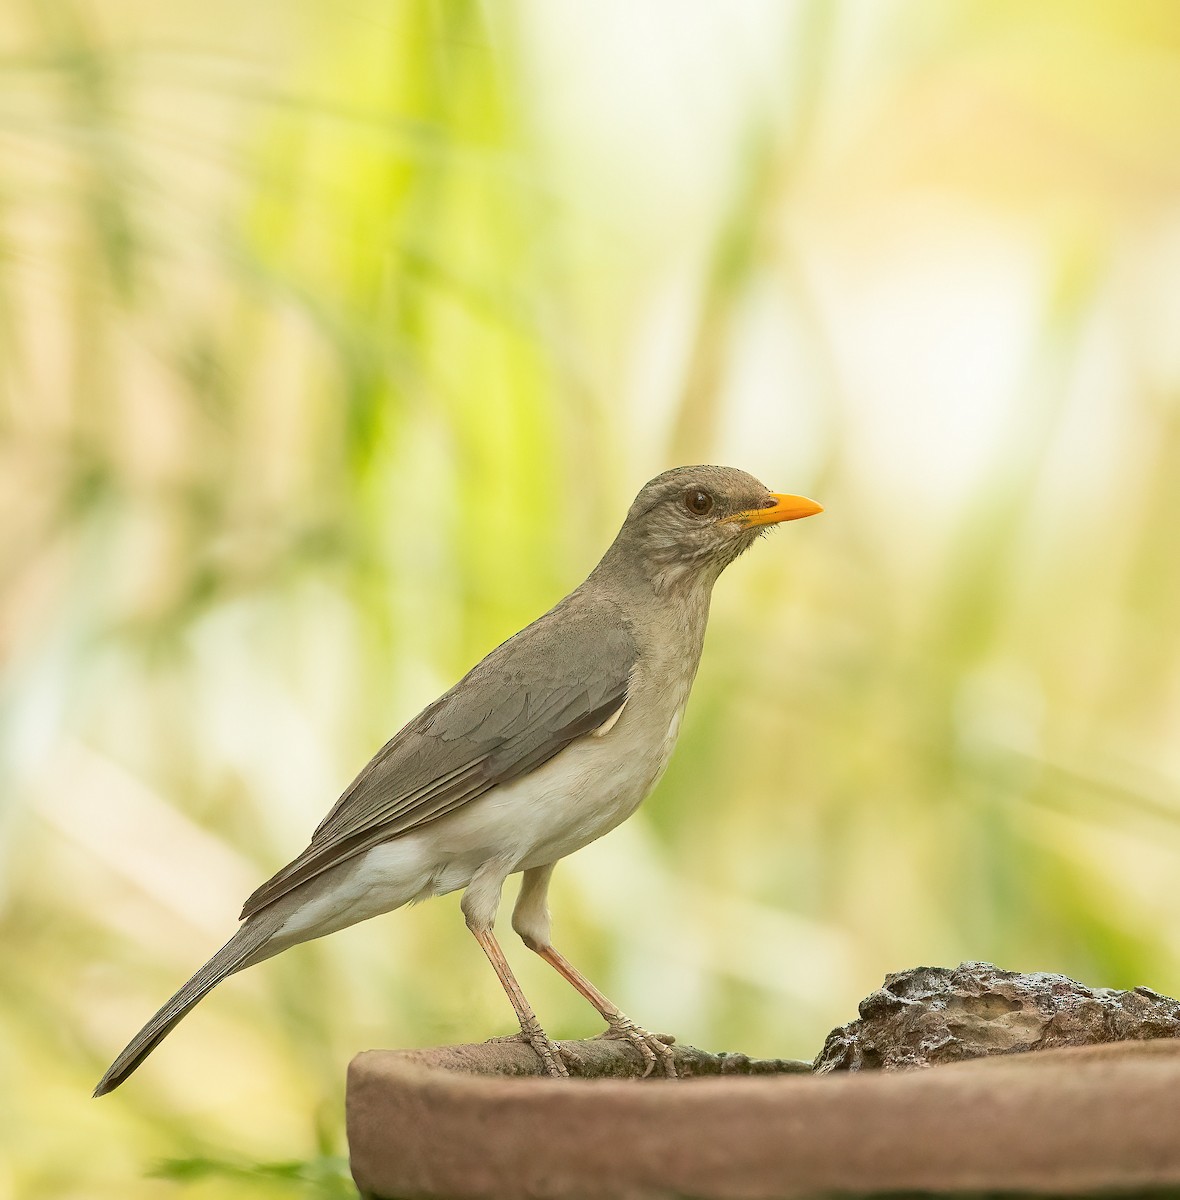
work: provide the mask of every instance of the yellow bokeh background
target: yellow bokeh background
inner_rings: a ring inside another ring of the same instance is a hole
[[[827,508],[761,543],[718,584],[706,651],[676,757],[656,793],[632,821],[559,867],[554,884],[555,941],[634,1018],[704,1048],[808,1058],[889,970],[972,959],[1069,974],[1091,985],[1180,989],[1180,9],[1168,0],[802,0],[426,2],[27,0],[0,13],[0,1170],[0,1198],[348,1195],[342,1120],[344,1066],[357,1049],[467,1041],[511,1031],[511,1011],[449,897],[294,950],[219,987],[118,1093],[88,1098],[102,1069],[151,1011],[231,933],[242,897],[292,855],[369,754],[471,664],[585,578],[644,480],[678,462],[724,461]],[[504,939],[526,990],[554,1037],[598,1032],[586,1005],[509,936]]]

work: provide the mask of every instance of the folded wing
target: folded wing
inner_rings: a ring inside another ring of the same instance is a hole
[[[601,726],[623,706],[636,657],[635,645],[615,606],[575,594],[496,649],[450,690],[397,733],[364,768],[315,831],[308,848],[249,897],[241,915],[246,919],[304,882],[382,842],[415,830],[473,801],[487,791],[541,765],[578,738]]]

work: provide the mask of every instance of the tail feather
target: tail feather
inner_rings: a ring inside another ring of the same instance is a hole
[[[236,934],[169,999],[135,1036],[118,1056],[99,1082],[93,1094],[97,1097],[107,1094],[123,1082],[192,1008],[222,980],[247,965],[270,938],[282,922],[281,914],[263,912],[240,928]]]

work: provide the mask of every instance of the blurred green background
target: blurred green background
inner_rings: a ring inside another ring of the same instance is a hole
[[[244,894],[299,850],[335,796],[383,740],[478,658],[584,578],[643,480],[677,462],[725,461],[826,504],[824,517],[785,528],[724,576],[677,758],[641,814],[556,872],[556,943],[635,1018],[707,1048],[810,1057],[888,970],[973,959],[1180,994],[1180,13],[1177,4],[936,0],[607,1],[241,0],[12,0],[0,17],[0,1198],[344,1195],[343,1067],[357,1049],[475,1040],[513,1029],[508,1003],[449,897],[294,950],[215,991],[122,1091],[90,1101],[96,1077],[145,1017],[229,935]],[[508,953],[551,1034],[595,1034],[594,1013],[509,935]]]

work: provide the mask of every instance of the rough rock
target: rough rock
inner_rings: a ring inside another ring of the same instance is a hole
[[[515,1039],[495,1039],[488,1042],[398,1052],[398,1061],[409,1066],[420,1066],[479,1075],[547,1077],[540,1057],[527,1045]],[[783,1059],[757,1059],[741,1053],[712,1053],[669,1039],[677,1072],[682,1080],[698,1077],[793,1074],[810,1074],[813,1066],[808,1061]],[[572,1079],[642,1079],[646,1064],[639,1051],[627,1041],[613,1038],[597,1038],[583,1041],[558,1042]],[[646,1077],[653,1080],[663,1077],[658,1071]]]
[[[1087,987],[1059,974],[1006,972],[989,963],[966,962],[955,968],[919,967],[886,976],[883,986],[859,1003],[859,1018],[831,1032],[813,1066],[817,1073],[923,1067],[989,1056],[1126,1041],[1180,1037],[1180,1002],[1141,986],[1129,991]]]

